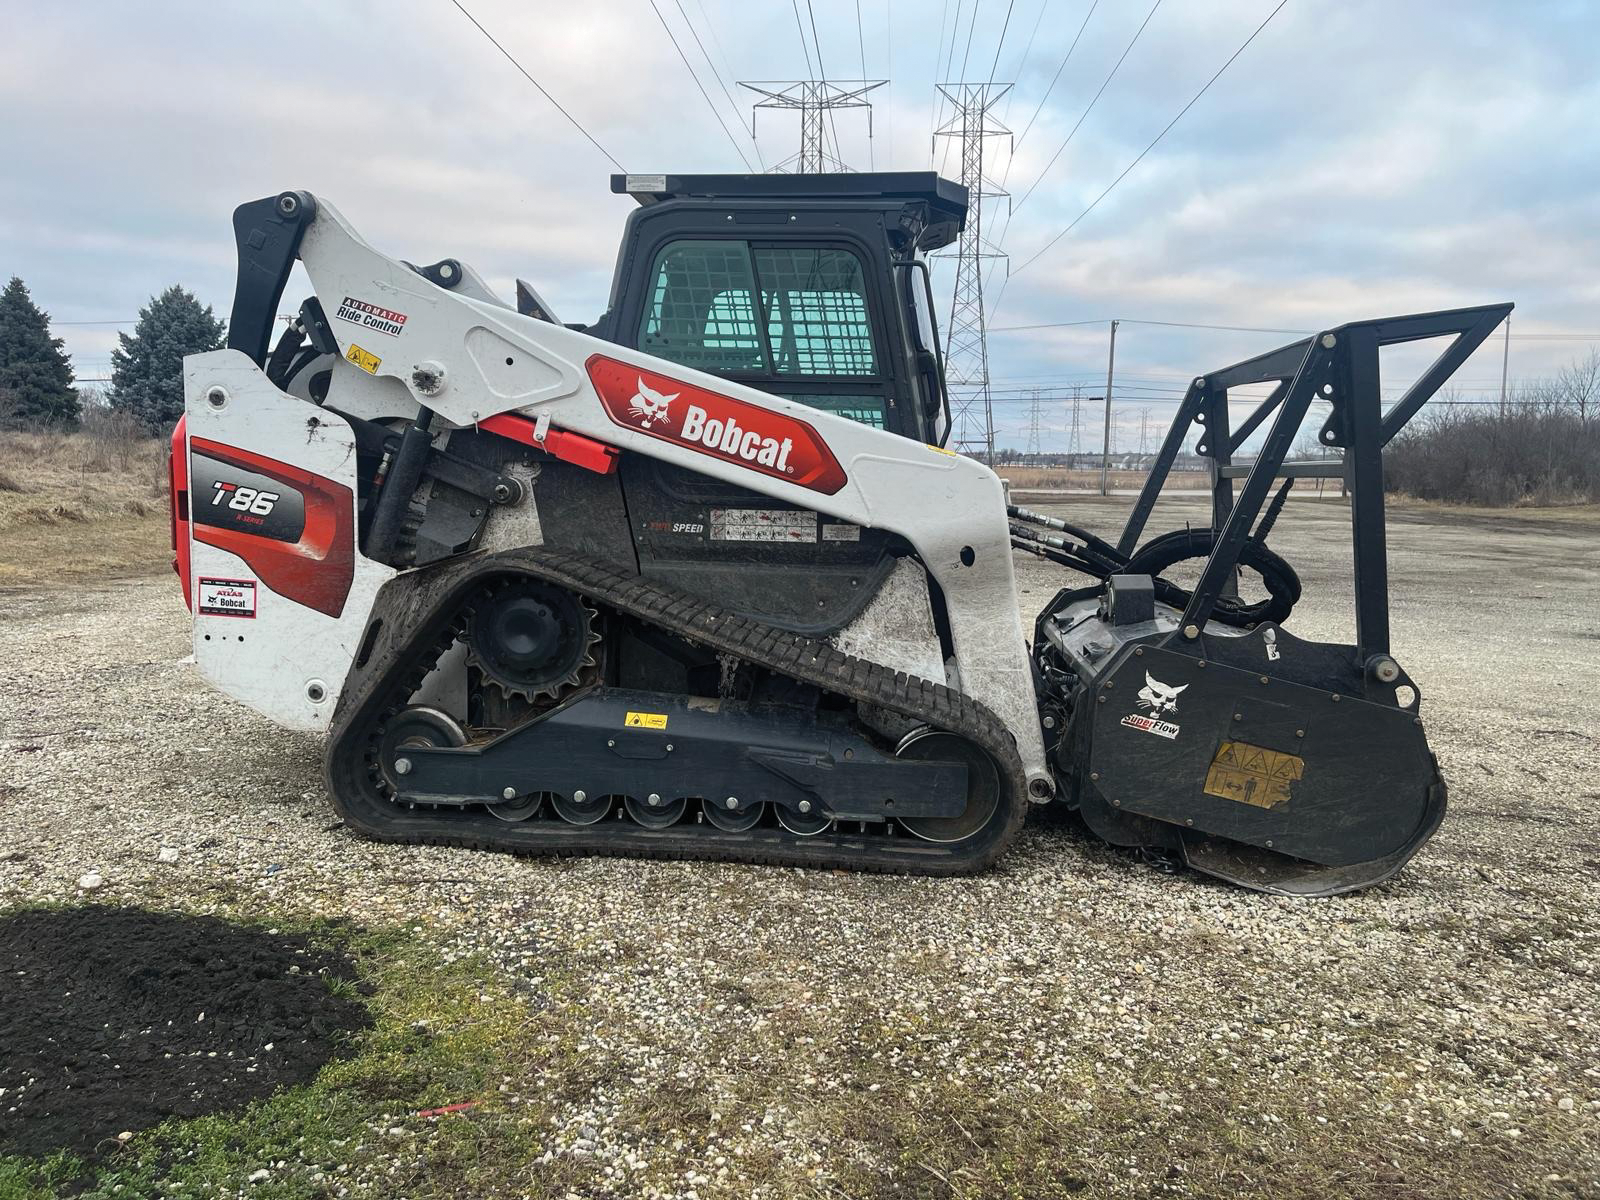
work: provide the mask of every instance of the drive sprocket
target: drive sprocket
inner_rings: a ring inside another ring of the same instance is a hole
[[[508,582],[487,593],[474,607],[467,629],[467,660],[507,695],[531,701],[557,697],[564,689],[581,683],[584,670],[597,665],[592,648],[601,640],[594,609],[572,592],[543,580],[523,579]]]

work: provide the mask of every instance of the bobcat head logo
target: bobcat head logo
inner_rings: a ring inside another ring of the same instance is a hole
[[[653,425],[663,423],[668,419],[670,402],[676,398],[678,393],[664,394],[651,389],[639,378],[637,384],[637,394],[629,401],[629,412],[647,428]]]
[[[1140,690],[1137,695],[1138,703],[1156,717],[1176,713],[1177,696],[1190,685],[1173,687],[1157,681],[1147,671],[1146,676],[1146,687]]]

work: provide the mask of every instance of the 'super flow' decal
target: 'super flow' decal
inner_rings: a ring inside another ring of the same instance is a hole
[[[1161,718],[1177,713],[1177,696],[1190,685],[1169,685],[1156,680],[1146,671],[1146,685],[1136,695],[1138,705],[1148,711],[1149,715],[1131,714],[1124,716],[1120,723],[1124,726],[1160,736],[1171,740],[1177,737],[1182,728],[1177,724]]]

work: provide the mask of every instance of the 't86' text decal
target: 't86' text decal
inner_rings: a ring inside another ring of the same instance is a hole
[[[214,483],[213,507],[226,502],[227,508],[260,516],[268,516],[282,494],[243,486],[219,480]]]
[[[305,509],[303,494],[288,482],[258,471],[253,471],[197,450],[191,457],[191,485],[193,518],[196,523],[292,543],[299,540],[305,528]]]

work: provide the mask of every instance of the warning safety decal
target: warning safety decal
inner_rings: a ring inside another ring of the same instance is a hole
[[[774,542],[816,542],[818,538],[818,516],[812,511],[796,510],[731,509],[712,509],[710,513],[710,540],[717,541]]]
[[[625,727],[647,728],[660,730],[667,728],[668,714],[628,711],[625,716]]]
[[[381,364],[381,359],[376,355],[356,344],[352,343],[346,354],[346,359],[364,371],[370,374],[375,374]]]
[[[1267,809],[1289,802],[1291,796],[1291,785],[1303,778],[1304,758],[1244,743],[1224,741],[1220,747],[1208,771],[1204,789],[1206,794]]]

